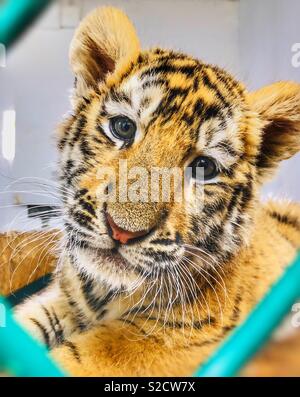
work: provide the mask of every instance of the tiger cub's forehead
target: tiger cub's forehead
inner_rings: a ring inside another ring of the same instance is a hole
[[[118,86],[114,87],[110,92],[104,104],[107,113],[112,116],[123,114],[138,122],[142,125],[146,126],[150,120],[150,118],[157,109],[165,94],[164,87],[153,82],[149,84],[145,84],[143,79],[140,75],[140,73],[132,74]]]
[[[234,138],[234,131],[237,131],[237,125],[241,116],[244,100],[244,87],[236,81],[225,71],[217,67],[205,64],[194,58],[178,53],[157,49],[141,53],[136,63],[131,64],[129,69],[112,84],[104,102],[105,113],[109,116],[125,115],[136,121],[142,129],[147,129],[148,125],[156,123],[161,126],[172,125],[169,133],[173,133],[175,140],[177,134],[188,134],[191,139],[197,146],[199,150],[203,148],[215,150],[216,145],[222,141],[223,147],[230,144],[228,141]]]

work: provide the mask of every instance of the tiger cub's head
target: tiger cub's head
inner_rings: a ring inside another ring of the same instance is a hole
[[[73,111],[61,125],[59,139],[61,180],[64,192],[65,221],[70,254],[74,264],[89,275],[96,276],[115,288],[131,288],[137,281],[187,273],[189,277],[203,269],[208,269],[229,259],[249,238],[256,207],[257,191],[263,181],[276,167],[278,162],[295,154],[300,148],[300,85],[290,82],[281,82],[252,93],[225,71],[184,54],[158,48],[145,51],[141,50],[134,28],[125,15],[116,8],[99,8],[84,19],[75,34],[70,51],[71,66],[75,76],[75,86],[72,99]]]

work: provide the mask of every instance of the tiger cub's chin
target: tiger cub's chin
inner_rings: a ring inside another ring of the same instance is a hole
[[[109,287],[114,290],[127,291],[129,292],[136,288],[137,285],[140,278],[138,273],[135,270],[133,265],[131,264],[117,252],[110,250],[77,249],[75,254],[73,266],[75,266],[80,273]]]

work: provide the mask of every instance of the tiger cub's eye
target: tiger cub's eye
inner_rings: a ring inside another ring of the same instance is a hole
[[[124,141],[131,141],[134,139],[137,127],[136,128],[136,123],[127,117],[125,116],[117,116],[110,119],[110,129],[112,133],[115,137]]]
[[[192,162],[189,166],[192,170],[192,177],[196,180],[199,175],[204,176],[204,180],[208,180],[212,179],[217,176],[219,172],[216,163],[212,158],[205,156],[200,156],[195,159]],[[203,171],[203,173],[198,173],[198,176],[197,173],[197,168],[201,168]]]

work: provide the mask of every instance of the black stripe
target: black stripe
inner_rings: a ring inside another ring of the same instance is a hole
[[[223,224],[219,225],[213,225],[210,230],[209,235],[202,241],[200,241],[199,245],[211,253],[215,253],[219,252],[220,245],[220,241],[222,237],[224,232],[223,228]]]
[[[249,184],[245,186],[242,192],[241,202],[240,203],[242,212],[243,211],[247,208],[250,201],[252,200],[253,196],[253,183],[251,179],[250,179],[248,183]]]
[[[87,105],[91,104],[91,100],[88,98],[83,96],[82,98]]]
[[[192,66],[188,65],[177,66],[170,64],[169,60],[167,59],[157,66],[151,67],[145,71],[141,74],[141,78],[149,77],[155,75],[162,74],[166,74],[170,73],[171,74],[180,73],[186,75],[187,77],[191,77],[196,71],[199,67],[196,63]]]
[[[230,324],[232,325],[222,327],[222,332],[223,336],[224,336],[233,330],[236,326],[236,324]]]
[[[69,240],[75,243],[76,241],[77,243],[78,239],[74,239],[76,238],[72,236],[72,232],[76,231],[76,237],[80,237],[82,239],[87,239],[87,241],[90,237],[90,236],[82,231],[80,231],[71,224],[66,221],[65,220],[64,227],[65,225],[65,229],[68,233],[70,235]]]
[[[68,340],[64,340],[63,345],[64,346],[68,347],[72,353],[74,357],[77,361],[81,363],[81,357],[78,349],[76,345],[72,342]]]
[[[196,236],[198,237],[198,236],[200,232],[200,224],[199,226],[200,221],[199,217],[195,215],[190,215],[190,221],[192,225],[192,227],[191,229]],[[202,220],[201,221],[202,223]]]
[[[228,74],[221,69],[216,66],[211,66],[212,69],[215,73],[218,78],[226,87],[229,92],[233,93],[233,90],[236,89],[239,95],[243,97],[244,97],[244,91],[239,82],[235,81],[235,80],[228,76]]]
[[[221,199],[218,198],[217,200],[211,203],[204,205],[203,209],[202,210],[205,215],[210,216],[214,215],[219,212],[223,211],[226,207],[227,206],[227,202],[225,200],[221,198]]]
[[[103,314],[102,310],[105,305],[111,300],[115,293],[115,291],[109,291],[105,296],[100,298],[95,296],[93,293],[94,284],[93,280],[87,279],[85,279],[83,275],[80,274],[79,277],[82,282],[81,287],[81,289],[87,302],[89,306],[94,312],[100,312],[101,316]]]
[[[48,348],[50,347],[50,338],[48,333],[46,329],[39,321],[34,318],[30,318],[29,320],[33,322],[40,330],[42,333],[45,343]]]
[[[146,248],[145,247],[144,252],[150,256],[151,256],[152,259],[157,262],[164,261],[168,262],[169,261],[172,259],[172,255],[169,254],[169,253],[162,251],[152,251],[154,250],[150,248]]]
[[[81,152],[83,155],[85,160],[91,158],[89,157],[93,157],[95,154],[91,148],[88,142],[85,137],[81,137],[80,144],[80,148]]]
[[[87,324],[82,321],[82,318],[83,316],[81,311],[79,307],[78,309],[78,304],[73,300],[68,292],[63,285],[60,285],[61,290],[64,294],[66,297],[68,304],[70,305],[73,318],[77,325],[80,330],[81,331],[82,331],[86,330],[87,326]]]
[[[78,119],[77,121],[76,128],[71,141],[69,143],[70,146],[74,146],[75,143],[79,140],[83,130],[87,123],[87,119],[85,115],[81,115]]]
[[[64,127],[63,135],[61,139],[58,142],[58,148],[59,150],[63,150],[65,146],[68,141],[68,138],[75,122],[76,122],[76,118],[73,114],[68,120],[66,120]]]
[[[184,322],[180,321],[166,321],[162,319],[159,319],[155,317],[144,317],[148,319],[146,320],[158,322],[163,325],[169,328],[178,329],[191,328],[195,329],[200,330],[206,325],[214,325],[216,322],[215,318],[211,317],[200,321],[196,321],[189,323]]]
[[[143,305],[141,306],[134,307],[130,309],[124,313],[124,316],[131,314],[143,313],[147,312],[148,306]]]
[[[175,100],[178,97],[186,97],[188,94],[190,90],[187,88],[176,87],[174,88],[170,88],[168,91],[167,100],[171,102]]]
[[[189,112],[184,112],[183,117],[182,115],[182,119],[187,125],[187,126],[191,127],[193,124],[195,119],[193,114],[187,113]],[[198,136],[198,129],[197,131],[197,138]]]
[[[63,328],[59,319],[54,309],[52,309],[53,316],[55,321],[55,325],[59,326],[58,327],[56,338],[59,344],[60,343],[64,340],[64,335]]]
[[[221,108],[217,105],[213,104],[212,105],[206,106],[203,112],[201,119],[202,122],[205,121],[209,120],[213,118],[220,117]]]
[[[73,218],[81,227],[85,228],[90,231],[93,231],[92,222],[92,218],[88,215],[80,211],[71,211],[70,209],[70,214]]]
[[[238,184],[234,187],[232,194],[232,197],[228,205],[227,210],[228,218],[231,216],[232,212],[235,208],[236,207],[246,185]]]
[[[144,329],[143,329],[136,324],[135,322],[125,318],[122,317],[119,319],[118,320],[123,322],[136,328],[144,335],[146,335],[147,334]]]
[[[299,231],[300,229],[300,222],[299,220],[289,216],[286,214],[281,214],[275,211],[271,211],[273,212],[268,212],[268,213],[271,217],[275,219],[279,222],[293,227]]]
[[[44,312],[45,313],[48,320],[51,328],[55,336],[55,339],[57,343],[61,343],[63,337],[63,333],[61,329],[56,330],[56,324],[55,324],[51,315],[49,311],[45,306],[41,305],[42,308]],[[57,320],[58,322],[58,319]]]
[[[131,100],[128,95],[124,92],[117,92],[114,88],[109,94],[109,99],[116,102],[120,103],[121,102],[125,102],[131,106]]]
[[[80,198],[88,193],[88,189],[84,188],[81,189],[77,191],[76,192],[74,196],[74,199],[76,199]]]
[[[235,163],[230,166],[231,167],[226,168],[221,166],[221,173],[225,175],[229,178],[234,178],[235,172],[235,171],[237,168],[239,164],[237,163],[239,162],[235,162]]]
[[[190,348],[197,347],[201,347],[220,342],[221,339],[223,338],[219,337],[218,338],[208,339],[201,342],[197,342],[191,343],[189,345]]]
[[[158,238],[149,242],[153,244],[165,245],[169,245],[174,244],[175,241],[171,239],[163,238]]]
[[[96,216],[96,213],[94,208],[91,203],[88,202],[83,199],[80,199],[79,203],[83,209],[87,211],[90,215],[95,216]]]
[[[80,166],[77,168],[72,172],[70,172],[66,175],[67,177],[66,181],[66,185],[67,187],[72,185],[73,181],[76,177],[81,175],[87,172],[88,168],[89,167],[84,166]]]
[[[235,157],[239,157],[239,155],[235,149],[231,146],[230,142],[226,139],[225,139],[219,143],[214,147],[224,149],[230,156]]]
[[[232,116],[231,105],[227,100],[220,91],[216,84],[212,83],[208,75],[204,70],[202,78],[203,84],[204,84],[215,93],[221,104],[222,108],[225,107],[227,111],[229,116]]]
[[[197,116],[195,117],[200,118],[203,113],[205,108],[205,104],[204,104],[203,100],[199,99],[197,99],[194,105],[193,110],[193,116]]]
[[[150,80],[143,82],[142,87],[143,90],[147,89],[145,88],[156,87],[164,87],[168,88],[169,85],[166,79],[161,78],[157,78],[154,80]]]
[[[236,324],[240,316],[240,305],[242,301],[242,295],[241,290],[237,295],[235,299],[233,311],[230,319],[233,324]]]

